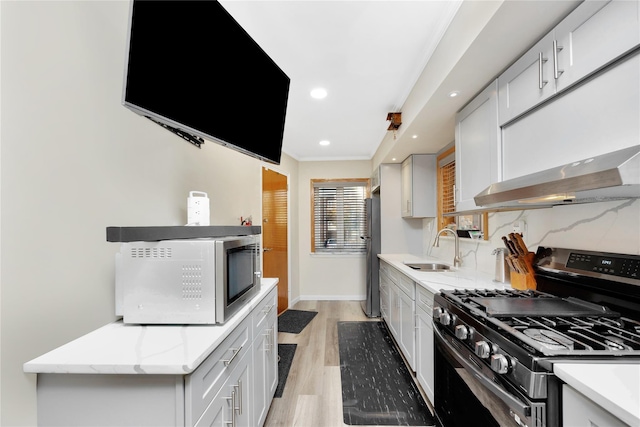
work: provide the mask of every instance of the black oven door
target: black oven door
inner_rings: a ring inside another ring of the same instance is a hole
[[[549,427],[546,421],[546,402],[531,402],[515,390],[509,390],[495,378],[488,367],[480,363],[471,351],[458,342],[456,338],[442,331],[434,323],[435,353],[435,375],[434,406],[437,425],[441,427],[461,427],[472,426],[495,427]]]

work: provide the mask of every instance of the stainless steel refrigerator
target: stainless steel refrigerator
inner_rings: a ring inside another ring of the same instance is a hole
[[[367,235],[361,237],[366,240],[366,298],[362,303],[362,307],[365,314],[369,317],[380,317],[379,273],[379,260],[378,255],[381,249],[381,242],[380,229],[381,225],[380,218],[380,194],[373,193],[371,198],[366,198]]]

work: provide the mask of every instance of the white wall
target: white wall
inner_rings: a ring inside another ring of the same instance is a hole
[[[299,203],[298,207],[299,227],[299,254],[300,274],[299,283],[301,299],[364,299],[365,293],[365,255],[319,255],[311,253],[311,179],[369,178],[371,174],[371,161],[335,161],[299,162]]]
[[[1,96],[2,125],[1,132],[1,298],[1,426],[36,425],[36,375],[22,373],[22,365],[33,358],[114,320],[113,257],[119,245],[106,242],[105,227],[115,225],[183,225],[186,221],[186,200],[189,190],[206,191],[211,199],[211,224],[239,224],[239,218],[252,215],[258,225],[261,220],[261,162],[209,142],[200,150],[121,105],[122,84],[129,2],[123,1],[48,1],[0,2],[2,51]],[[297,161],[283,155],[283,164],[276,169],[285,173],[297,184]],[[292,282],[297,287],[297,270],[294,266]],[[297,225],[297,211],[292,209],[292,222]],[[292,196],[292,208],[298,204],[296,194]],[[297,257],[297,240],[291,249]]]
[[[417,255],[422,254],[423,236],[423,220],[416,218],[402,218],[402,212],[401,182],[402,184],[401,164],[380,164],[381,228],[381,253],[392,254],[406,253]]]

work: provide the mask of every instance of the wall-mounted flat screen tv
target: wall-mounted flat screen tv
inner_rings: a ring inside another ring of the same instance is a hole
[[[185,0],[171,1],[133,0],[131,4],[127,61],[124,83],[123,104],[135,112],[152,120],[198,146],[205,140],[210,140],[271,163],[280,164],[290,79],[216,0]]]

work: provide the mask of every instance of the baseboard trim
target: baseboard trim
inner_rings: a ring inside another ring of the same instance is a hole
[[[303,295],[298,298],[298,300],[309,301],[335,301],[339,300],[352,301],[362,301],[366,299],[366,296],[362,295]]]
[[[289,307],[287,308],[290,308],[294,306],[295,306],[295,304],[301,300],[300,297],[298,297],[294,299],[289,301]]]

